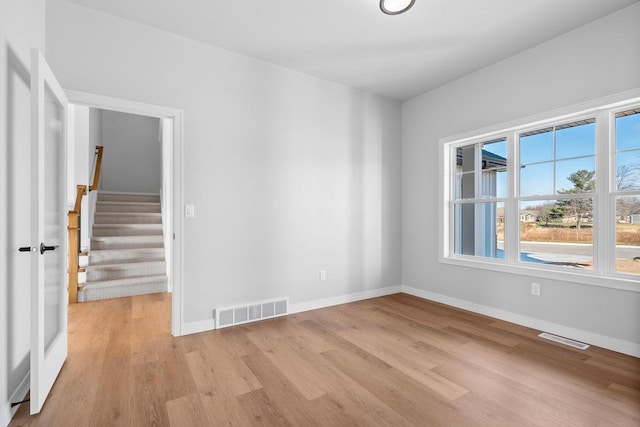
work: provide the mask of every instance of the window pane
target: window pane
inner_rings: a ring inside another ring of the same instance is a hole
[[[520,193],[522,196],[550,194],[554,194],[553,172],[553,162],[538,164],[524,166],[520,168]]]
[[[456,148],[456,178],[455,189],[456,199],[475,198],[475,151],[476,145],[470,145],[468,146]]]
[[[483,197],[506,197],[507,172],[506,143],[505,138],[488,142],[474,144],[456,148],[456,169],[455,196],[456,200]],[[476,194],[476,179],[480,179],[480,194]],[[481,159],[476,158],[481,155]]]
[[[616,184],[617,190],[625,190],[640,189],[640,150],[636,150],[632,151],[627,151],[616,154]]]
[[[616,151],[616,190],[629,190],[640,189],[640,110],[631,110],[616,114],[616,135],[615,139]]]
[[[482,197],[506,197],[507,169],[506,140],[502,140],[494,141],[482,144],[482,191]]]
[[[507,149],[506,140],[502,139],[485,143],[482,144],[483,155],[484,159],[487,159],[495,161],[498,167],[506,167]]]
[[[462,147],[457,149],[457,163],[462,172],[467,172],[475,170],[475,146],[473,145]]]
[[[502,198],[507,196],[507,170],[499,170],[495,170],[483,171],[482,178],[482,197],[498,197]]]
[[[456,188],[455,186],[456,199],[473,198],[475,197],[474,192],[474,172],[468,173],[461,173],[456,175]]]
[[[568,192],[579,193],[591,192],[595,191],[595,157],[584,158],[561,161],[556,162],[556,191],[561,194]]]
[[[633,114],[620,117],[616,117],[616,150],[622,150],[636,148],[640,148],[640,113]]]
[[[596,133],[595,123],[589,123],[587,124],[560,129],[556,131],[556,159],[561,159],[589,155],[595,155],[595,137]]]
[[[640,196],[635,197],[618,197],[616,200],[616,271],[623,273],[640,274]]]
[[[456,204],[454,211],[454,253],[458,254],[494,258],[503,258],[504,238],[504,203],[490,202],[492,203],[472,203]]]
[[[520,137],[520,146],[519,144],[520,160],[520,164],[526,164],[553,160],[553,132],[550,128],[550,130],[540,133]]]
[[[550,265],[556,265],[582,269],[592,269],[593,255],[592,198],[585,199],[529,201],[520,203],[520,252],[519,257],[522,262]]]

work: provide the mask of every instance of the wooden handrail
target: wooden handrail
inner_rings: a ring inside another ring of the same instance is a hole
[[[93,182],[89,188],[89,191],[93,191],[98,189],[100,177],[102,159],[103,151],[104,146],[96,146],[97,158],[96,165]]]
[[[68,288],[69,304],[77,303],[78,297],[78,270],[79,266],[78,245],[78,238],[79,228],[78,213],[71,210],[68,214],[69,227],[68,225]]]
[[[80,221],[82,198],[90,191],[98,190],[99,185],[103,150],[103,146],[96,146],[96,155],[97,159],[93,179],[93,183],[89,186],[77,185],[75,203],[72,211],[68,211],[68,283],[69,303],[73,304],[78,302],[78,291],[79,287],[78,280],[79,265],[80,249],[80,244],[79,240],[80,234]]]
[[[80,213],[81,207],[82,197],[87,194],[86,193],[86,186],[81,185],[77,185],[77,189],[75,202],[73,212]]]
[[[78,285],[79,253],[80,252],[79,243],[80,222],[79,220],[81,209],[82,197],[87,193],[86,186],[81,185],[77,185],[76,196],[74,210],[68,212],[68,282],[69,304],[77,303]]]

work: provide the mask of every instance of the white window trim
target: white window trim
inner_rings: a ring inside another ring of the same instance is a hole
[[[505,229],[510,237],[505,239],[505,259],[501,260],[453,254],[451,248],[454,242],[453,227],[450,223],[450,200],[454,190],[451,184],[455,171],[451,158],[451,147],[481,142],[506,136],[508,150],[507,157],[511,164],[516,157],[516,145],[513,140],[516,134],[532,129],[565,121],[577,120],[588,116],[597,118],[614,114],[611,110],[621,111],[640,102],[640,89],[635,89],[556,110],[440,139],[439,144],[439,195],[440,205],[438,222],[439,226],[439,263],[549,279],[636,292],[640,292],[640,278],[636,275],[627,274],[611,271],[611,267],[615,265],[615,251],[603,244],[615,233],[615,225],[611,219],[615,214],[615,205],[610,198],[618,195],[611,186],[615,181],[615,175],[611,166],[615,155],[615,144],[596,144],[596,160],[608,158],[610,162],[597,163],[598,177],[607,177],[606,181],[607,185],[598,185],[594,194],[594,215],[595,219],[594,250],[594,271],[579,271],[548,265],[540,267],[535,264],[529,265],[518,262],[518,221],[512,220],[518,217],[516,203],[505,203]],[[615,130],[608,126],[597,126],[597,141],[604,137],[610,141]],[[518,178],[511,167],[507,190],[510,200],[515,193]],[[604,260],[606,268],[596,264]],[[607,200],[609,203],[597,203],[596,200]],[[483,201],[481,198],[468,201]],[[610,224],[604,227],[597,224]]]

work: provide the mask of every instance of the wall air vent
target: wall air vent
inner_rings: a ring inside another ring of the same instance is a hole
[[[566,345],[583,350],[589,349],[587,348],[591,347],[587,344],[576,341],[566,338],[547,333],[540,333],[539,337],[546,339]]]
[[[288,298],[282,298],[270,301],[253,303],[246,305],[220,309],[216,309],[216,326],[218,329],[227,327],[280,316],[288,314],[288,310],[289,302]]]

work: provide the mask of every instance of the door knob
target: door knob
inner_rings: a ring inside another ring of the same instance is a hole
[[[35,251],[37,250],[37,248],[33,248],[29,246],[25,246],[27,247],[21,247],[18,249],[20,253],[21,252],[31,252],[32,250]]]
[[[55,250],[57,246],[48,246],[43,243],[41,243],[40,248],[40,253],[43,254],[47,251],[53,251]]]

